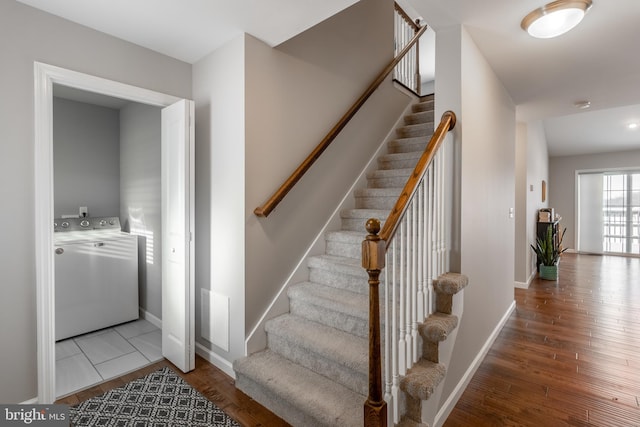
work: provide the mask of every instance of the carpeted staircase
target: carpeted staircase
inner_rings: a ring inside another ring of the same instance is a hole
[[[388,153],[378,158],[378,169],[368,175],[368,188],[354,191],[356,209],[342,211],[342,230],[326,233],[326,254],[310,258],[308,265],[310,272],[309,281],[291,286],[288,290],[291,312],[266,322],[268,349],[235,361],[236,386],[294,426],[363,426],[363,406],[368,393],[368,276],[361,266],[361,243],[366,234],[364,227],[366,220],[373,217],[386,219],[433,132],[433,98],[412,105],[412,112],[404,117],[404,125],[396,129],[397,138],[388,144]],[[421,400],[428,398],[445,374],[444,366],[438,363],[438,345],[457,325],[457,318],[451,314],[451,296],[467,285],[465,276],[449,273],[434,281],[438,311],[420,326],[424,356],[401,381],[401,388],[405,394],[406,409],[402,424],[419,426]]]

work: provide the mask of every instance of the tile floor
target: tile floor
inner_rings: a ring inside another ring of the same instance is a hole
[[[146,320],[140,319],[135,321],[57,342],[56,347],[56,396],[59,398],[137,369],[162,359],[161,349],[162,331]]]

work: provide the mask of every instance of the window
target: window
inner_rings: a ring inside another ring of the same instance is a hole
[[[629,173],[603,174],[603,181],[603,248],[603,252],[640,254],[640,172],[632,172]]]
[[[583,173],[578,176],[578,250],[585,252],[610,253],[640,254],[640,171],[611,171],[595,173]]]

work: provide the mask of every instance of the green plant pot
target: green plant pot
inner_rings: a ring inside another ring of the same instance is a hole
[[[558,278],[558,265],[546,266],[542,264],[539,267],[539,274],[541,279],[546,280],[557,280]]]

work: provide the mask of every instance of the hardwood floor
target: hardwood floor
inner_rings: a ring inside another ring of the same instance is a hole
[[[110,381],[100,384],[88,389],[66,397],[56,402],[57,403],[72,405],[96,396],[156,370],[164,366],[169,366],[187,382],[243,426],[250,427],[288,427],[287,423],[265,408],[242,392],[236,389],[234,385],[234,380],[222,371],[199,356],[196,356],[196,367],[194,371],[185,374],[168,361],[164,360]]]
[[[558,282],[534,280],[528,289],[515,289],[516,308],[446,422],[444,427],[521,426],[551,427],[572,426],[640,426],[640,258],[590,256],[564,253]],[[102,393],[166,365],[170,366],[199,391],[244,426],[284,426],[288,424],[235,388],[232,378],[198,356],[195,371],[184,375],[166,360],[68,397],[58,402],[72,405]]]
[[[528,289],[515,289],[516,308],[446,422],[444,427],[467,426],[618,426],[623,427],[640,426],[640,258],[580,255],[564,253],[560,265],[558,282],[535,279]]]

